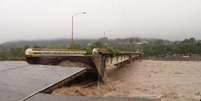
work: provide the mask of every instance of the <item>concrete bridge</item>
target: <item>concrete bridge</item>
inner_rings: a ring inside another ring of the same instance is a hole
[[[97,73],[100,78],[104,81],[103,78],[104,80],[105,71],[106,67],[117,66],[121,66],[132,62],[133,60],[141,58],[143,54],[138,52],[131,52],[121,51],[116,53],[112,53],[105,49],[95,48],[93,50],[92,54],[87,54],[87,52],[86,51],[76,50],[68,50],[60,49],[62,50],[55,49],[57,50],[51,49],[37,49],[33,48],[35,49],[27,49],[25,53],[27,62],[31,64],[35,64],[52,65],[58,65],[63,62],[67,61],[74,62],[80,62],[88,65],[88,67],[84,67],[89,71],[92,71]]]

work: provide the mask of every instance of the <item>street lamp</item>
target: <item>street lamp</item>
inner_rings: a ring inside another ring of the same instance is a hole
[[[72,30],[71,43],[71,47],[73,47],[74,41],[73,43],[74,39],[73,37],[74,33],[74,17],[82,14],[88,14],[85,12],[79,12],[81,13],[77,13],[72,16]]]

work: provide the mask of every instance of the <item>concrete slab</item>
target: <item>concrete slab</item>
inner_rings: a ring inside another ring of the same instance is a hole
[[[34,96],[27,100],[25,101],[160,101],[160,99],[154,98],[143,98],[133,97],[135,98],[129,97],[93,97],[77,96],[56,96],[44,94],[38,94]]]
[[[66,68],[58,66],[52,66],[34,65],[30,65],[24,62],[18,63],[20,62],[0,62],[0,100],[3,101],[16,101],[20,100],[37,92],[50,86],[51,86],[56,83],[83,71],[86,70],[83,68],[70,68],[66,67]]]

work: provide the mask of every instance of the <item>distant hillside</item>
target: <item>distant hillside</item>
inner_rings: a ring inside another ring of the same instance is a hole
[[[41,40],[25,41],[14,41],[8,42],[1,44],[0,45],[0,49],[16,48],[20,48],[33,47],[49,48],[64,48],[69,47],[70,43],[70,40],[64,39],[56,39],[54,40]],[[89,43],[92,42],[96,41],[92,39],[82,39],[80,40],[75,40],[76,43],[79,44],[84,47],[85,46]]]
[[[35,40],[27,41],[29,40],[24,41],[20,40],[22,41],[14,41],[6,42],[2,44],[0,44],[0,49],[17,48],[22,48],[33,47],[50,48],[65,48],[69,47],[71,40],[67,39],[56,39],[52,40]],[[104,43],[106,43],[110,44],[114,46],[118,45],[135,44],[135,43],[144,42],[142,43],[155,40],[157,39],[150,39],[134,38],[117,39],[109,39],[105,38],[101,38],[99,39],[83,39],[75,40],[75,43],[80,45],[82,47],[86,47],[87,44],[90,43],[97,41]]]

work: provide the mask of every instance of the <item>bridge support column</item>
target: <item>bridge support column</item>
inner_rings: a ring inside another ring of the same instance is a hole
[[[106,61],[106,56],[100,53],[96,52],[94,52],[93,55],[93,60],[95,64],[95,66],[99,75],[98,75],[100,80],[101,80],[103,83],[105,79],[105,75]]]

